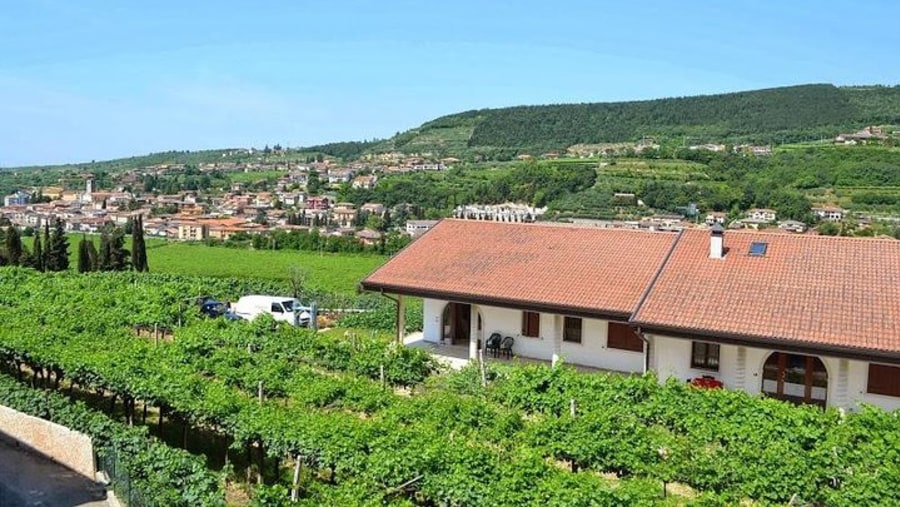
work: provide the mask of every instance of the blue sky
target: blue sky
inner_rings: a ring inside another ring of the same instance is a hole
[[[159,1],[26,0],[4,3],[0,28],[0,166],[88,161],[170,150],[272,145],[300,146],[335,141],[386,137],[441,115],[472,109],[525,104],[612,101],[715,93],[814,82],[846,84],[900,84],[900,34],[895,25],[900,16],[900,2],[762,1],[601,2],[597,1],[317,1]]]

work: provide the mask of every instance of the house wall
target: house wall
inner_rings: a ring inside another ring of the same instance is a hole
[[[895,410],[900,409],[900,397],[887,396],[867,393],[868,367],[869,363],[860,361],[849,361],[848,390],[848,394],[850,398],[858,403],[866,403],[878,406],[888,410]]]
[[[424,309],[423,328],[423,339],[428,342],[439,343],[441,338],[441,334],[440,329],[442,313],[448,301],[431,299],[424,299],[423,304]]]
[[[719,380],[729,389],[741,389],[751,394],[760,394],[762,390],[762,380],[763,365],[773,350],[769,349],[720,344],[720,363],[718,371],[690,368],[692,340],[647,334],[652,344],[650,368],[656,372],[662,382],[671,377],[686,381],[707,374]],[[850,409],[857,409],[859,403],[868,403],[889,410],[900,408],[900,398],[867,393],[868,363],[819,355],[828,373],[828,385],[826,395],[827,405]]]
[[[564,319],[562,315],[540,313],[540,337],[529,337],[521,335],[522,310],[480,305],[472,305],[472,335],[484,340],[495,332],[515,339],[513,351],[516,356],[551,361],[553,357],[555,341],[559,344],[560,356],[566,363],[625,372],[642,372],[644,362],[643,353],[607,348],[607,321],[596,319],[583,319],[582,344],[562,341]],[[439,342],[441,337],[440,327],[442,314],[447,301],[431,299],[424,299],[424,312],[423,339],[430,342]],[[483,318],[483,329],[479,336],[476,328],[478,312]]]

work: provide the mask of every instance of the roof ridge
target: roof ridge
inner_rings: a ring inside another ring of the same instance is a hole
[[[659,277],[660,277],[669,261],[670,258],[677,245],[683,236],[683,229],[677,233],[665,256],[645,289],[633,311],[632,311],[628,321],[629,323],[634,322],[636,317],[648,296],[653,289]]]
[[[782,232],[759,230],[752,230],[748,229],[742,230],[730,230],[726,229],[726,234],[749,235],[756,235],[769,237],[788,238],[792,240],[846,241],[853,242],[875,242],[896,243],[900,244],[900,240],[891,237],[867,236],[835,236],[816,234],[789,234]],[[683,229],[692,233],[703,232],[708,232],[710,229],[690,228],[692,229]]]

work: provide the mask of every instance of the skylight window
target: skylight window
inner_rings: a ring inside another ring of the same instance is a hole
[[[764,242],[752,242],[749,249],[749,256],[765,256],[767,250],[768,244]]]

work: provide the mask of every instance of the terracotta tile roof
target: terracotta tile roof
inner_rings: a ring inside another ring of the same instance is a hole
[[[771,234],[756,232],[726,232],[723,238],[727,253],[724,259],[709,259],[709,232],[692,229],[683,233],[659,276],[632,320],[642,326],[719,336],[745,336],[761,341],[775,340],[799,346],[822,345],[832,348],[900,353],[900,241],[890,240]],[[768,246],[764,256],[748,256],[751,242],[767,242]]]
[[[449,299],[491,301],[511,306],[561,308],[597,315],[620,315],[626,318],[633,312],[676,238],[675,234],[638,231],[530,224],[516,224],[445,219],[361,282],[365,289]]]

